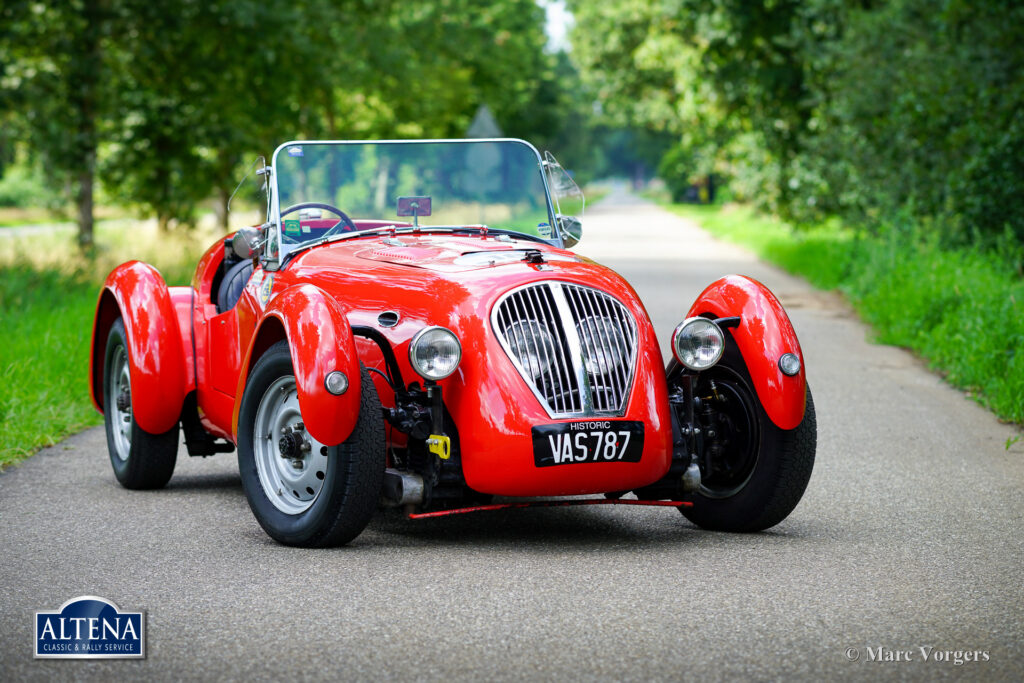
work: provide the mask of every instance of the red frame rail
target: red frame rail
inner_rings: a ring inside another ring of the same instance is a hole
[[[413,513],[406,516],[410,519],[425,519],[477,512],[534,507],[553,507],[591,505],[628,505],[677,507],[692,507],[693,503],[689,501],[655,501],[628,499],[595,499],[540,501],[533,501],[482,505],[421,513]]]

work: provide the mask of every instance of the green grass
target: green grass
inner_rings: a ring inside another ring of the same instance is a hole
[[[835,223],[797,231],[777,220],[757,215],[748,208],[668,205],[677,214],[694,219],[716,236],[748,247],[764,258],[824,289],[842,290],[865,321],[873,326],[879,342],[909,348],[922,356],[953,385],[965,390],[1004,420],[1024,424],[1024,281],[1017,270],[1022,255],[1019,248],[1002,253],[970,247],[947,249],[911,230],[887,226],[877,235],[858,234]]]
[[[4,335],[0,348],[0,467],[12,464],[78,430],[101,423],[102,419],[90,403],[88,382],[89,356],[94,310],[102,280],[116,264],[135,257],[155,264],[170,284],[186,284],[203,246],[213,238],[209,235],[159,237],[153,230],[137,224],[126,227],[98,229],[99,250],[88,257],[81,255],[73,245],[74,235],[62,234],[3,240],[0,255],[0,328]]]
[[[0,466],[25,457],[41,446],[53,444],[65,435],[100,422],[101,418],[89,403],[87,378],[92,309],[96,303],[97,287],[80,276],[66,274],[56,269],[37,270],[29,265],[0,269],[0,327],[6,337],[0,347],[0,414],[4,427],[0,440]]]

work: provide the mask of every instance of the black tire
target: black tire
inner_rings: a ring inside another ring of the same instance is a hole
[[[164,487],[170,479],[174,471],[179,443],[179,427],[177,423],[167,432],[160,434],[152,434],[142,429],[135,421],[129,382],[122,375],[122,364],[129,362],[130,352],[123,320],[119,317],[113,324],[108,335],[105,353],[103,389],[103,403],[108,452],[115,475],[121,485],[129,489],[158,489]],[[118,399],[123,389],[127,389],[127,398],[122,397],[122,404],[118,405]],[[120,427],[128,423],[127,434]]]
[[[359,416],[353,434],[340,445],[326,448],[326,466],[323,472],[322,486],[307,509],[291,514],[272,503],[261,479],[254,442],[257,416],[261,402],[268,399],[270,387],[281,380],[295,377],[287,341],[281,341],[271,347],[256,363],[246,383],[239,414],[238,459],[243,488],[256,519],[269,536],[282,544],[303,547],[328,547],[346,544],[362,532],[377,509],[382,489],[385,463],[384,428],[380,402],[369,374],[364,368],[361,372],[361,400]]]
[[[678,508],[688,520],[705,529],[734,532],[756,532],[775,526],[793,511],[804,494],[813,469],[816,449],[816,415],[810,388],[806,387],[806,406],[803,421],[793,430],[782,430],[770,420],[757,397],[744,363],[737,349],[730,343],[723,358],[716,367],[701,374],[697,387],[705,392],[713,379],[720,395],[731,394],[725,404],[745,404],[738,412],[753,422],[750,429],[740,428],[743,417],[735,416],[732,422],[733,430],[753,433],[753,438],[745,442],[742,433],[731,439],[733,452],[725,454],[737,467],[727,474],[716,472],[709,477],[702,465],[702,490],[692,496],[693,508]]]

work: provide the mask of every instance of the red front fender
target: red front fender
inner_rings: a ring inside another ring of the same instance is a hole
[[[690,309],[688,316],[707,315],[718,318],[740,316],[740,325],[730,330],[748,369],[759,399],[772,422],[782,429],[795,429],[803,419],[806,395],[806,382],[803,356],[797,336],[787,315],[781,304],[768,288],[753,279],[738,275],[729,275],[709,285],[700,295]],[[796,376],[788,376],[782,373],[778,366],[779,357],[786,352],[795,353],[801,360],[801,370]]]
[[[317,286],[306,284],[287,289],[272,298],[249,347],[240,374],[232,423],[233,433],[238,434],[239,409],[249,371],[258,359],[252,355],[267,347],[261,337],[265,329],[277,323],[283,328],[288,342],[297,384],[299,402],[304,425],[313,438],[328,446],[340,444],[350,436],[358,419],[361,387],[361,371],[350,324],[341,304]],[[349,389],[340,396],[331,395],[324,386],[325,375],[336,370],[343,372],[349,380]]]
[[[90,369],[90,388],[94,405],[102,413],[104,358],[109,328],[119,316],[123,319],[129,348],[129,369],[132,392],[132,410],[136,421],[143,430],[155,434],[167,432],[179,420],[185,395],[191,382],[190,368],[184,353],[178,318],[168,287],[159,272],[150,265],[135,260],[118,266],[108,275],[98,300],[94,323]]]

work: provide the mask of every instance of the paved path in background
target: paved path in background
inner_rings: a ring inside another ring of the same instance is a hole
[[[54,223],[52,224],[40,224],[24,225],[5,227],[0,227],[0,239],[9,239],[37,235],[44,235],[70,233],[74,231],[76,227],[74,223]]]
[[[617,508],[536,509],[417,522],[381,516],[350,547],[324,551],[293,550],[272,543],[254,521],[242,494],[233,454],[204,460],[181,455],[175,476],[163,492],[128,492],[115,484],[100,428],[78,434],[0,476],[0,679],[177,679],[607,680],[891,678],[1021,680],[1024,676],[1024,541],[1019,527],[1024,516],[1024,444],[1003,448],[1016,432],[940,381],[907,352],[866,342],[868,332],[839,301],[708,237],[695,226],[618,189],[591,210],[579,251],[617,268],[640,290],[663,340],[704,286],[726,272],[750,273],[772,287],[787,305],[801,338],[818,411],[819,457],[806,496],[789,519],[765,534],[735,535],[698,531],[673,510]],[[44,661],[31,658],[33,613],[82,594],[100,595],[149,615],[146,661]],[[922,661],[920,646],[938,651],[986,651],[988,662]],[[867,662],[869,649],[910,650],[913,662]]]

